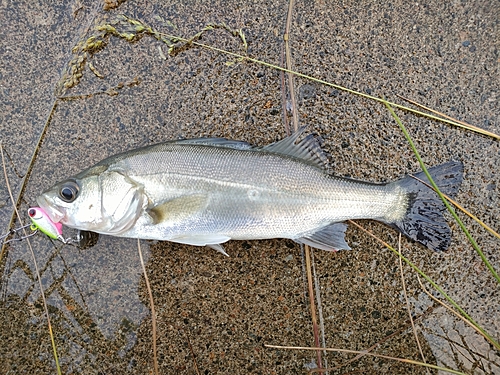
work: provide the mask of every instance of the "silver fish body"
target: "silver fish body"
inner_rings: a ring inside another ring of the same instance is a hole
[[[53,220],[74,228],[123,237],[164,240],[200,246],[208,245],[221,250],[220,244],[231,239],[238,240],[288,238],[326,250],[349,249],[344,237],[346,226],[343,222],[348,219],[375,219],[397,227],[408,236],[435,250],[444,250],[450,242],[450,231],[441,214],[443,207],[436,194],[410,176],[390,184],[373,184],[332,176],[325,171],[325,156],[311,134],[297,143],[298,133],[291,137],[262,148],[250,146],[246,143],[221,139],[199,139],[167,142],[134,150],[108,158],[75,176],[56,185],[39,196],[37,201]],[[462,164],[450,161],[432,172],[446,193],[453,195],[461,182]]]

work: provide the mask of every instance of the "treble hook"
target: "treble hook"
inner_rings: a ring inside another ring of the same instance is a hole
[[[34,236],[38,231],[38,229],[35,229],[31,228],[33,232],[29,233],[31,234],[23,235],[24,230],[31,227],[31,224],[26,224],[26,225],[16,228],[10,230],[5,234],[0,236],[0,241],[3,240],[9,236],[13,236],[14,237],[2,243],[4,244],[8,244],[6,243],[17,241],[21,241],[27,238]]]
[[[33,207],[28,210],[28,214],[31,220],[31,223],[18,228],[13,229],[4,235],[0,236],[0,241],[11,235],[14,237],[3,243],[5,244],[14,241],[20,241],[32,236],[33,236],[40,231],[48,236],[48,237],[59,240],[66,244],[70,242],[62,236],[62,224],[53,222],[41,207]],[[30,234],[22,235],[21,231],[23,231],[29,227],[32,231]]]

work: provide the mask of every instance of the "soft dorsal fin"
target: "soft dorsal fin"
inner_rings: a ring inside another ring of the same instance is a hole
[[[176,141],[172,142],[178,144],[202,145],[222,147],[236,149],[240,150],[244,150],[253,148],[253,146],[246,142],[242,141],[229,140],[225,138],[197,138],[193,139],[188,139]]]
[[[308,162],[313,165],[322,169],[328,169],[329,165],[327,156],[321,148],[317,139],[311,134],[308,135],[298,143],[294,143],[305,130],[306,126],[300,128],[297,132],[282,140],[272,144],[262,147],[261,149],[266,151],[294,157]]]

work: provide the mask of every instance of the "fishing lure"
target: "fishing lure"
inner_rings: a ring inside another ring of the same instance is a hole
[[[43,209],[39,207],[33,207],[28,209],[28,214],[32,222],[30,228],[34,231],[38,230],[53,239],[59,240],[65,243],[67,242],[62,235],[62,223],[54,223]]]
[[[76,238],[64,238],[62,234],[62,224],[53,222],[41,207],[33,207],[28,210],[28,214],[32,222],[30,227],[34,232],[33,234],[39,231],[51,238],[58,240],[64,243],[76,246],[82,249],[94,246],[97,241],[99,235],[96,233],[84,231],[78,231]]]
[[[18,228],[12,229],[4,235],[0,235],[0,242],[2,246],[10,242],[17,241],[21,241],[27,238],[35,235],[39,231],[51,238],[62,242],[65,244],[72,244],[81,248],[92,247],[97,241],[97,234],[89,232],[79,232],[75,239],[68,238],[64,238],[62,234],[62,224],[53,222],[44,210],[40,207],[32,207],[28,209],[28,214],[31,220],[31,223]],[[29,227],[33,231],[29,234],[23,233],[23,230]],[[3,240],[11,235],[9,240],[1,242]]]

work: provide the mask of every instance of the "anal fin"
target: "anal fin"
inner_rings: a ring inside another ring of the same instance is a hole
[[[347,250],[351,249],[345,240],[345,232],[348,226],[344,223],[334,223],[322,228],[315,232],[306,236],[300,238],[294,239],[296,242],[304,244],[320,249],[330,251]]]

